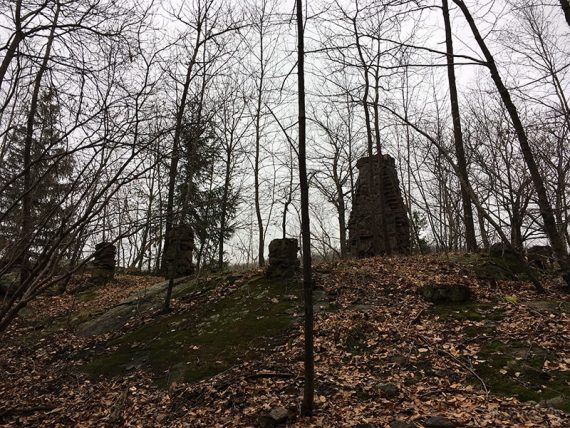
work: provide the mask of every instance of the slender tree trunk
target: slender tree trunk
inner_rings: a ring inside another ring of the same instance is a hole
[[[222,200],[220,226],[219,248],[218,261],[219,269],[223,271],[224,265],[224,238],[226,226],[226,210],[228,199],[230,182],[231,180],[231,150],[232,144],[230,141],[230,147],[226,151],[226,162],[224,186]]]
[[[374,128],[377,157],[377,161],[379,174],[378,185],[378,200],[381,220],[379,225],[381,229],[383,237],[383,247],[382,251],[387,254],[391,254],[391,247],[386,218],[385,193],[384,166],[384,159],[382,151],[380,135],[379,102],[379,65],[378,63],[375,73],[375,94],[373,106],[374,116]],[[378,52],[378,59],[380,56],[380,52]]]
[[[298,53],[298,98],[299,120],[299,174],[301,198],[301,215],[302,245],[304,304],[304,335],[305,345],[304,368],[304,391],[301,413],[307,417],[313,414],[314,400],[314,364],[313,329],[313,292],[310,229],[309,204],[309,194],[306,161],[306,124],[305,101],[304,58],[304,37],[303,0],[297,0],[296,6],[297,10]]]
[[[548,197],[544,182],[533,154],[523,125],[509,92],[503,82],[493,57],[489,50],[478,29],[471,14],[465,4],[462,0],[452,0],[459,6],[463,13],[481,50],[484,55],[492,78],[497,88],[503,102],[508,112],[517,136],[525,162],[527,166],[537,194],[539,208],[543,222],[545,231],[551,244],[553,251],[562,271],[562,275],[568,287],[570,287],[570,262],[565,243],[557,227],[553,210]]]
[[[178,245],[175,241],[175,248],[172,252],[170,240],[173,238],[174,216],[174,199],[176,183],[176,179],[178,174],[178,165],[180,158],[180,140],[184,115],[194,67],[201,44],[201,36],[203,20],[199,19],[196,31],[196,42],[192,56],[188,64],[182,95],[177,113],[175,131],[169,173],[168,194],[167,199],[166,214],[165,235],[163,250],[163,262],[161,267],[163,271],[167,266],[169,281],[162,311],[166,313],[170,311],[170,300],[174,283],[174,277],[176,274],[176,270],[174,266],[178,253],[177,249]]]
[[[485,224],[485,219],[484,215],[479,207],[477,207],[478,215],[478,220],[481,237],[484,249],[489,249],[490,245],[489,239]]]
[[[459,171],[463,179],[460,183],[469,182],[465,152],[464,148],[460,114],[454,64],[454,55],[451,25],[449,13],[448,0],[442,0],[442,9],[445,26],[447,59],[447,66],[450,94],[451,108],[453,123],[455,149]],[[466,245],[469,252],[477,251],[477,246],[471,201],[465,185],[460,184],[463,210],[463,221],[465,229]]]
[[[560,0],[560,3],[565,16],[565,18],[569,26],[570,26],[570,4],[569,0]]]
[[[142,271],[143,264],[144,260],[144,255],[146,251],[147,246],[148,238],[150,234],[151,222],[152,211],[154,199],[154,185],[156,172],[153,170],[150,187],[150,192],[146,214],[146,222],[142,238],[141,247],[133,265],[137,266]]]
[[[166,216],[162,263],[161,269],[166,271],[168,262],[166,258],[169,257],[169,240],[172,234],[171,232],[174,225],[174,200],[176,184],[176,180],[178,172],[178,165],[180,158],[180,139],[182,130],[182,126],[190,85],[193,75],[193,71],[201,42],[202,20],[200,19],[196,30],[197,36],[195,48],[188,64],[182,94],[176,115],[176,120],[171,158],[169,169],[169,173],[168,190],[166,208]]]
[[[286,237],[288,208],[292,202],[293,194],[293,180],[294,170],[293,155],[292,151],[291,144],[289,149],[290,157],[290,172],[288,190],[287,198],[284,204],[283,210],[282,225],[282,238],[285,239]]]
[[[43,76],[46,71],[51,54],[51,50],[55,36],[55,30],[59,19],[60,7],[59,1],[57,1],[52,26],[48,38],[43,59],[35,79],[33,92],[27,119],[26,132],[24,144],[23,160],[24,180],[24,195],[22,199],[21,238],[22,251],[21,256],[21,273],[20,280],[22,284],[27,280],[30,268],[29,264],[31,240],[33,231],[32,208],[33,195],[31,163],[32,163],[31,155],[32,151],[34,126]]]
[[[523,241],[521,229],[522,227],[522,219],[518,212],[518,208],[516,206],[514,209],[515,211],[512,216],[511,221],[511,245],[519,251],[523,251]]]
[[[260,24],[260,71],[259,86],[257,95],[257,99],[255,123],[255,148],[254,171],[254,200],[258,229],[258,238],[259,242],[258,251],[258,263],[261,267],[265,265],[264,252],[264,228],[260,205],[260,182],[259,178],[260,168],[261,118],[262,99],[265,74],[264,53],[264,23],[262,17]]]
[[[341,183],[337,169],[338,167],[336,159],[335,160],[333,170],[333,178],[335,183],[337,195],[336,204],[337,211],[339,224],[340,250],[341,258],[345,258],[347,255],[347,251],[348,249],[347,244],[346,233],[347,229],[346,222],[346,206],[343,188]]]
[[[374,167],[373,149],[374,145],[372,125],[372,120],[370,116],[369,105],[368,101],[370,89],[370,82],[368,66],[365,60],[360,41],[360,35],[357,27],[356,18],[355,16],[352,20],[357,50],[360,62],[363,69],[364,81],[363,105],[367,139],[367,152],[369,160],[368,179],[370,184],[368,190],[371,201],[375,199],[373,194],[375,187],[374,172],[373,165]],[[373,224],[374,241],[377,242],[377,238],[378,230],[381,229],[381,225],[377,224]],[[385,249],[381,249],[375,248],[376,253]],[[373,218],[373,223],[377,223],[375,215]],[[379,209],[383,209],[381,204]],[[382,160],[378,159],[379,164]],[[384,222],[383,217],[380,221]]]
[[[4,57],[0,66],[0,89],[4,80],[5,75],[8,69],[10,64],[16,53],[20,43],[24,38],[24,34],[22,29],[21,14],[21,10],[22,0],[17,0],[15,7],[15,13],[14,17],[15,23],[15,32],[13,36],[12,40],[7,49]]]

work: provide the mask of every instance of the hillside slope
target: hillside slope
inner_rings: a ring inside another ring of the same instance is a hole
[[[119,325],[87,334],[82,327],[124,306],[133,294],[149,288],[151,279],[137,288],[135,277],[112,285],[76,296],[42,297],[5,336],[0,351],[0,396],[0,422],[7,424],[49,424],[97,426],[109,424],[160,426],[253,426],[265,412],[281,406],[288,411],[288,425],[337,427],[428,426],[444,422],[457,426],[570,426],[570,299],[545,277],[547,295],[536,295],[529,283],[516,280],[517,273],[475,256],[452,255],[381,258],[347,261],[316,267],[316,317],[315,330],[317,415],[305,420],[297,416],[302,392],[302,337],[300,285],[269,282],[258,272],[220,274],[187,281],[176,287],[173,313],[161,316],[155,306],[137,300]],[[424,300],[419,290],[426,284],[470,286],[472,298],[468,303],[435,305]]]

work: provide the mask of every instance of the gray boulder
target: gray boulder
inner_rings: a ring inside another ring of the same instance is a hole
[[[471,291],[466,285],[460,284],[435,284],[427,284],[422,287],[421,292],[424,299],[435,304],[446,303],[463,303],[469,301],[471,298]]]
[[[10,296],[16,291],[19,281],[20,276],[18,272],[11,271],[13,272],[8,272],[0,276],[0,296]]]

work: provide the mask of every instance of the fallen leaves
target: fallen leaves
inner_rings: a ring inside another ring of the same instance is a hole
[[[299,323],[290,333],[287,343],[272,349],[256,361],[244,362],[212,377],[193,384],[178,381],[160,389],[153,380],[154,373],[136,366],[121,376],[91,379],[80,370],[91,350],[110,347],[108,339],[121,336],[122,332],[91,338],[78,338],[62,324],[52,330],[46,327],[85,310],[103,310],[124,299],[131,293],[160,280],[123,277],[83,301],[77,296],[44,296],[33,308],[33,315],[24,319],[11,329],[0,350],[0,422],[13,425],[96,426],[100,425],[222,427],[251,426],[262,412],[283,407],[291,416],[289,427],[351,427],[361,422],[385,426],[395,419],[420,423],[437,414],[467,426],[542,426],[561,427],[570,425],[569,416],[556,410],[520,402],[514,398],[486,394],[482,385],[473,376],[486,361],[481,355],[482,346],[493,339],[528,343],[529,348],[540,347],[550,352],[541,369],[548,371],[568,371],[569,314],[548,308],[537,310],[527,304],[536,299],[528,283],[501,280],[494,289],[463,269],[433,256],[351,260],[319,268],[316,280],[332,310],[319,311],[315,321],[316,392],[317,414],[311,418],[298,417],[302,391],[303,326]],[[447,317],[435,314],[416,292],[424,283],[435,280],[439,283],[459,283],[469,285],[479,302],[496,302],[468,318],[452,313]],[[208,298],[215,299],[232,292],[239,284],[209,290]],[[520,379],[525,374],[505,366],[495,374]],[[195,302],[173,302],[177,311],[191,311]],[[157,314],[148,314],[128,325],[131,330]],[[488,318],[499,311],[503,315],[489,323]],[[553,292],[548,298],[568,299]],[[386,385],[393,385],[393,392],[386,393]]]

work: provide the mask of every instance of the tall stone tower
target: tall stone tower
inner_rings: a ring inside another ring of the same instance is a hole
[[[348,226],[349,234],[349,253],[356,257],[366,257],[391,253],[407,254],[410,250],[410,242],[409,221],[406,208],[401,193],[394,159],[386,154],[381,159],[377,156],[361,158],[357,163],[359,173]]]

